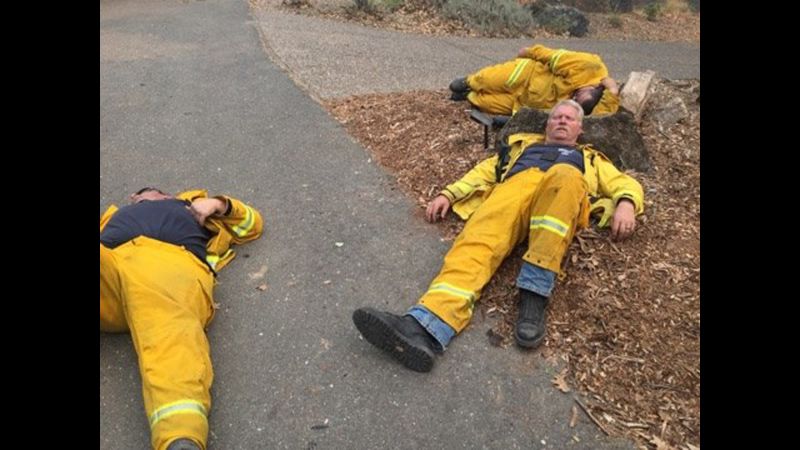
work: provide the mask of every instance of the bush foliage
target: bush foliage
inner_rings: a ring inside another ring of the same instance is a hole
[[[448,0],[442,7],[442,12],[445,17],[461,21],[467,25],[478,29],[482,32],[503,35],[512,35],[523,33],[533,25],[533,19],[530,13],[515,0]]]

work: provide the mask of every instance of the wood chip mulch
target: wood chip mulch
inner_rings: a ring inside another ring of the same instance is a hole
[[[700,322],[699,115],[699,81],[656,80],[648,105],[662,105],[674,97],[680,97],[688,107],[689,116],[666,130],[660,130],[645,111],[640,127],[654,167],[647,173],[633,173],[645,188],[646,208],[634,237],[624,242],[611,242],[607,230],[588,229],[578,233],[565,260],[565,277],[555,288],[548,314],[548,334],[540,356],[564,360],[567,370],[559,386],[568,385],[582,394],[587,410],[605,432],[630,436],[643,448],[692,450],[700,447]],[[456,180],[480,160],[491,155],[483,150],[482,126],[469,120],[467,103],[450,101],[446,90],[358,96],[328,101],[324,105],[372,155],[374,159],[396,177],[398,185],[417,201],[421,211],[443,186]],[[515,281],[525,247],[520,246],[504,263],[482,294],[477,313],[495,322],[487,338],[494,344],[503,347],[512,346],[517,296]],[[446,239],[453,239],[464,225],[452,214],[438,226]]]

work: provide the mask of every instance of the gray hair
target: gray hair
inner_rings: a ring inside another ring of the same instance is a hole
[[[554,112],[557,108],[563,105],[568,105],[575,109],[577,113],[577,121],[581,125],[584,117],[584,112],[583,108],[579,103],[574,100],[570,99],[564,99],[555,104],[548,114],[548,121],[551,119]]]

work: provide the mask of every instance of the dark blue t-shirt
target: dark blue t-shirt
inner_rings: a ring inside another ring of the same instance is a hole
[[[100,242],[109,248],[114,248],[125,243],[138,236],[144,236],[164,242],[184,247],[205,263],[206,259],[206,246],[212,234],[197,222],[188,209],[190,202],[177,199],[146,201],[122,207],[115,213],[106,225],[100,235]]]

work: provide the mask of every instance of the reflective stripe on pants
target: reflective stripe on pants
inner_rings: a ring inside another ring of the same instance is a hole
[[[516,58],[503,63],[486,67],[469,76],[468,82],[471,89],[467,97],[469,102],[477,107],[482,111],[490,114],[511,115],[515,99],[525,90],[526,86],[536,64],[528,58]]]
[[[561,262],[577,229],[585,225],[580,219],[584,213],[588,213],[588,206],[587,186],[584,178],[579,170],[569,164],[557,164],[547,171],[540,184],[530,212],[528,250],[523,257],[525,261],[556,273],[560,272]]]

